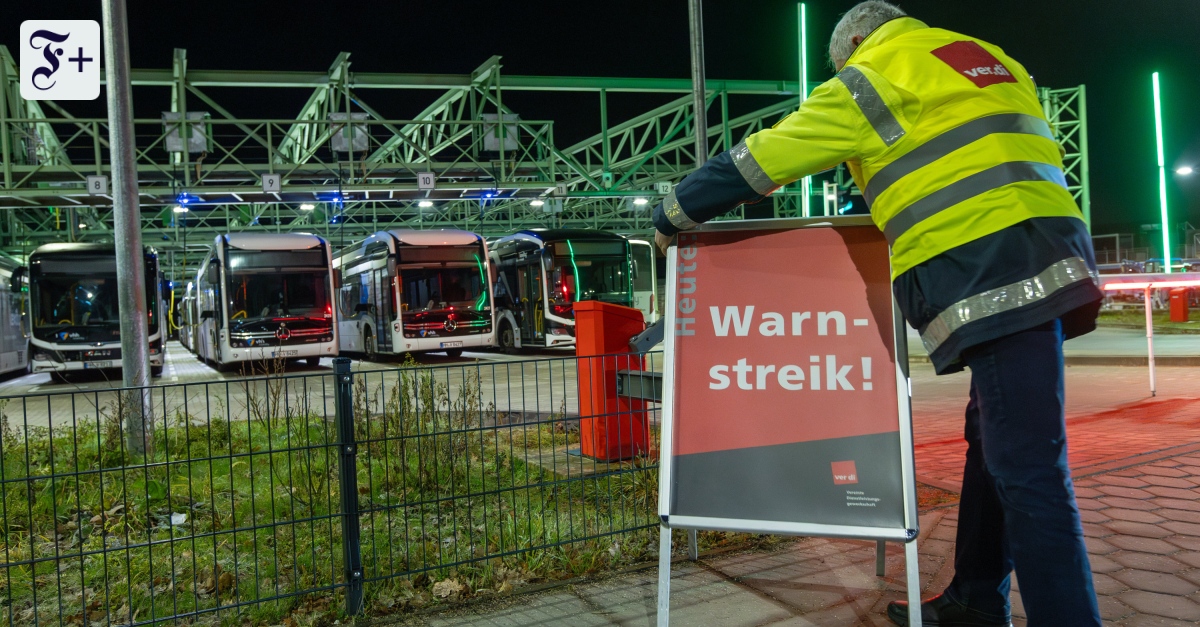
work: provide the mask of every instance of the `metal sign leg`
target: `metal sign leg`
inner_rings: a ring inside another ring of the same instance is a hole
[[[877,541],[876,564],[876,573],[878,577],[883,577],[886,573],[886,542],[882,540]]]
[[[1151,396],[1156,396],[1155,363],[1153,337],[1152,291],[1150,287],[1146,287],[1144,291],[1144,303],[1146,322],[1146,333],[1148,348],[1148,357],[1149,377]]]
[[[693,530],[688,530],[688,557],[690,561],[694,561],[698,560],[698,543],[697,530],[691,529]]]
[[[657,600],[657,627],[668,627],[670,621],[669,617],[670,607],[670,585],[672,538],[671,531],[666,525],[660,525],[660,535]]]
[[[905,544],[905,552],[908,604],[909,602],[909,627],[922,627],[921,612],[921,599],[920,576],[918,564],[918,552],[917,541],[914,540]]]

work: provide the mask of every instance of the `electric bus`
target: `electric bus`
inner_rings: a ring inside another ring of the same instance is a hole
[[[179,339],[181,344],[190,351],[194,353],[196,350],[194,341],[196,329],[195,298],[194,282],[189,281],[186,286],[183,297],[179,302],[175,315],[176,324],[179,329]]]
[[[28,370],[30,362],[30,341],[27,310],[28,311],[27,270],[5,260],[0,260],[0,296],[0,312],[0,373],[6,374],[10,372]]]
[[[195,305],[198,321],[192,340],[198,358],[215,364],[219,371],[239,362],[279,359],[304,359],[312,367],[323,357],[338,356],[338,333],[334,303],[336,285],[329,244],[325,239],[311,234],[265,233],[238,233],[217,236],[195,278]]]
[[[466,348],[490,347],[495,345],[495,323],[487,244],[479,234],[450,229],[432,230],[398,229],[378,232],[341,254],[336,262],[342,279],[340,337],[342,350],[363,353],[371,360],[378,353],[395,354],[444,351],[449,357],[459,357]]]
[[[40,246],[29,256],[30,314],[32,325],[32,371],[50,373],[58,380],[65,380],[69,373],[84,370],[120,369],[121,365],[120,321],[122,313],[118,306],[116,253],[114,244],[78,243],[59,243]],[[150,373],[154,377],[160,376],[163,370],[166,327],[163,318],[162,283],[157,252],[145,246],[142,257],[146,294]]]
[[[494,243],[491,250],[492,262],[496,269],[495,292],[497,311],[498,345],[506,351],[532,346],[544,347],[573,346],[575,342],[573,303],[577,301],[594,300],[631,307],[635,305],[634,282],[635,269],[630,241],[617,234],[587,229],[529,229],[501,238]],[[654,266],[651,255],[650,262],[638,265],[638,270],[649,273],[652,290]]]

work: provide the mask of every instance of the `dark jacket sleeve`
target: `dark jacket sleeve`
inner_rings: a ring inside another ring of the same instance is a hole
[[[708,161],[684,179],[654,210],[653,221],[657,230],[665,235],[671,235],[709,220],[732,210],[741,204],[757,202],[765,197],[756,192],[745,179],[735,165],[728,150]]]

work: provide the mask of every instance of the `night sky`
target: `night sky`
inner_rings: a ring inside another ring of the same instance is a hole
[[[430,2],[302,1],[128,0],[133,67],[169,68],[173,47],[187,48],[191,69],[326,70],[339,51],[351,52],[352,71],[443,73],[468,73],[492,55],[502,55],[506,74],[689,77],[686,0],[516,2],[435,0]],[[1040,85],[1056,88],[1087,84],[1094,233],[1129,232],[1158,219],[1157,173],[1150,73],[1162,72],[1168,167],[1200,163],[1200,0],[1015,0],[996,2],[953,0],[903,0],[899,6],[928,24],[962,32],[995,43],[1026,66]],[[707,76],[718,79],[795,79],[798,74],[794,0],[704,0]],[[523,95],[511,105],[526,118],[554,119],[559,144],[598,132],[597,97]],[[0,41],[16,54],[19,24],[26,19],[100,19],[100,0],[5,1]],[[308,95],[250,99],[234,90],[208,92],[237,115],[293,117]],[[811,56],[822,59],[836,17],[855,4],[855,0],[809,0]],[[1189,179],[1168,173],[1173,222],[1200,225],[1200,171]],[[438,92],[404,92],[402,96],[377,96],[371,91],[371,104],[397,119],[421,110]],[[649,108],[659,101],[611,98],[610,124]],[[135,94],[136,115],[156,117],[162,94]],[[812,81],[830,78],[830,68],[810,67]],[[102,111],[64,102],[80,115],[102,115]]]

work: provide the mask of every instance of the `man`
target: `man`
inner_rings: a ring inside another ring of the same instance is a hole
[[[1067,461],[1063,401],[1062,340],[1093,330],[1101,294],[1095,284],[1094,257],[1084,220],[1066,187],[1060,151],[1038,101],[1035,85],[1023,67],[993,44],[928,26],[884,1],[860,3],[843,16],[832,35],[829,52],[838,76],[816,89],[797,112],[710,161],[679,184],[655,211],[656,241],[665,248],[674,235],[745,203],[757,202],[781,186],[845,162],[871,208],[872,217],[892,246],[893,292],[909,323],[918,329],[939,375],[970,368],[972,380],[965,430],[968,446],[961,498],[954,579],[942,594],[921,604],[923,624],[939,626],[1009,625],[1010,573],[1016,570],[1030,627],[1099,626],[1100,620]],[[908,624],[906,603],[890,603],[888,616],[899,625]]]

